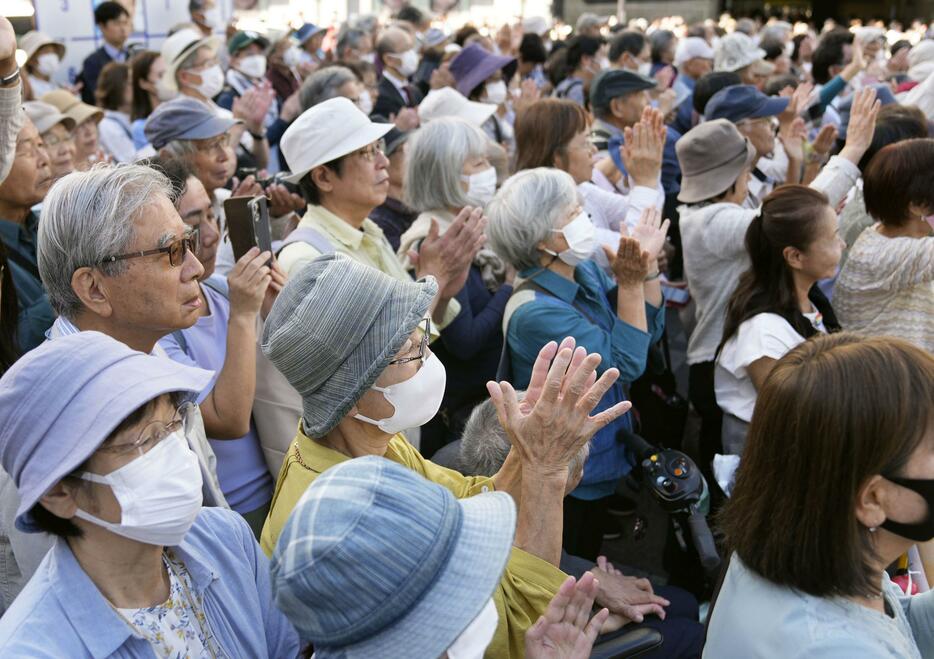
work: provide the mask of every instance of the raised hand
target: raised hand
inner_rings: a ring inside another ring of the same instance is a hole
[[[269,212],[272,217],[279,217],[294,212],[299,212],[305,209],[306,205],[304,198],[300,195],[290,192],[284,185],[276,183],[268,186],[265,192],[269,200]]]
[[[788,93],[784,93],[788,88],[779,95],[784,96],[789,96],[790,100],[786,109],[778,115],[780,125],[789,124],[801,115],[813,100],[813,84],[808,82],[800,84],[793,90]]]
[[[655,257],[647,251],[643,250],[638,239],[626,236],[621,236],[618,250],[611,265],[620,288],[631,288],[637,286],[641,287],[649,273]]]
[[[253,133],[259,133],[263,131],[265,118],[271,105],[275,98],[275,93],[268,79],[248,89],[239,97],[233,99],[232,112],[235,118],[241,119],[245,123],[248,130]]]
[[[390,115],[390,119],[400,131],[407,132],[411,131],[419,126],[419,117],[416,108],[404,108],[396,115]]]
[[[450,72],[449,63],[444,63],[433,71],[430,77],[429,84],[431,90],[444,88],[442,87],[454,87],[456,82],[453,76]]]
[[[525,79],[520,85],[520,92],[518,97],[514,103],[514,109],[517,114],[541,98],[541,93],[535,81],[531,79]]]
[[[876,90],[871,87],[866,87],[855,93],[852,103],[845,145],[839,155],[857,164],[871,144],[877,116],[882,103],[876,97]]]
[[[432,274],[438,281],[441,297],[450,298],[457,294],[463,286],[469,273],[469,269],[474,257],[487,240],[484,232],[487,222],[481,208],[468,207],[462,209],[445,233],[441,236],[436,219],[432,221],[428,234],[422,242],[418,252],[410,251],[408,255],[416,270],[416,276],[420,278]]]
[[[792,122],[781,125],[778,136],[789,159],[799,163],[804,159],[804,148],[807,132],[803,118],[797,116]]]
[[[562,585],[544,613],[534,625],[527,630],[525,641],[525,658],[530,659],[586,659],[590,656],[593,643],[610,613],[604,608],[591,618],[590,613],[599,585],[593,575],[587,571],[577,583],[573,577],[569,577]]]
[[[270,267],[266,265],[271,256],[270,252],[261,252],[257,247],[253,247],[237,261],[228,276],[228,280],[231,316],[243,314],[255,319],[256,314],[261,310],[267,290],[273,278],[270,272]]]
[[[643,250],[647,252],[654,258],[658,258],[662,251],[670,224],[668,219],[662,220],[662,213],[656,208],[652,206],[643,210],[638,222],[629,232],[629,236],[636,239]]]
[[[13,73],[16,67],[15,55],[17,47],[16,40],[16,36],[12,25],[7,18],[0,16],[0,75],[6,76]]]
[[[833,146],[836,142],[838,134],[838,130],[834,124],[824,124],[811,144],[811,150],[822,158],[826,158]]]
[[[241,181],[234,177],[233,179],[232,192],[231,196],[235,197],[242,196],[255,196],[265,194],[262,188],[257,182],[255,176],[251,174]]]
[[[661,170],[664,146],[664,137],[658,130],[658,121],[655,109],[647,108],[652,112],[644,112],[640,122],[624,129],[624,143],[621,148],[622,159],[633,184],[653,188],[657,186]]]

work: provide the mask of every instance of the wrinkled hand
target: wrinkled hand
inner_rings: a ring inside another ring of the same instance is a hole
[[[662,251],[670,224],[670,220],[666,219],[663,222],[661,213],[656,207],[652,206],[643,210],[638,222],[629,232],[629,236],[636,239],[643,250],[647,252],[654,258],[658,258]]]
[[[11,23],[7,18],[0,16],[0,74],[7,75],[11,74],[15,69],[16,64],[15,59],[15,55],[17,47],[15,31]]]
[[[522,81],[519,88],[520,92],[518,97],[514,102],[514,109],[517,115],[525,109],[541,98],[541,91],[533,79],[527,79]]]
[[[271,279],[265,293],[260,312],[262,319],[266,319],[275,301],[287,282],[288,278],[276,259],[273,257],[272,267],[270,271]]]
[[[265,265],[271,256],[271,252],[260,252],[259,248],[253,247],[239,259],[228,275],[228,280],[231,316],[242,314],[254,317],[261,309],[268,288],[272,279],[269,267]]]
[[[811,149],[814,153],[819,155],[824,158],[828,155],[836,142],[838,135],[838,130],[834,124],[824,124],[811,144]]]
[[[852,104],[845,145],[841,151],[840,156],[848,159],[856,165],[870,145],[873,137],[876,120],[881,104],[876,97],[875,89],[871,87],[866,87],[855,93]]]
[[[619,246],[611,265],[619,287],[624,288],[641,287],[649,273],[655,257],[648,252],[643,250],[638,240],[627,236],[621,236]],[[606,247],[608,258],[612,252]]]
[[[449,63],[442,63],[442,64],[432,72],[429,82],[429,86],[431,90],[440,89],[446,87],[454,87],[456,82],[449,68]]]
[[[278,183],[267,186],[266,193],[269,199],[269,213],[271,217],[280,217],[289,213],[302,211],[306,205],[304,198],[297,194],[291,192],[283,185]]]
[[[586,350],[582,347],[575,348],[576,343],[574,337],[565,337],[558,346],[553,340],[541,348],[533,366],[529,383],[526,389],[526,395],[519,404],[520,412],[527,415],[531,413],[540,398],[546,384],[552,361],[560,350],[569,349],[573,351],[570,365],[567,373],[571,375],[579,369],[587,355]],[[588,388],[597,380],[595,371],[585,383]]]
[[[259,133],[263,131],[265,118],[267,113],[275,98],[275,93],[269,81],[265,80],[260,83],[248,89],[240,96],[234,99],[232,107],[232,112],[235,118],[243,120],[248,130],[254,133]]]
[[[789,103],[785,110],[777,116],[781,125],[789,124],[802,114],[812,101],[813,97],[813,84],[806,82],[800,84],[793,90],[786,94],[787,88],[783,89],[779,96],[786,96],[790,97]]]
[[[284,120],[285,122],[290,123],[301,114],[302,109],[298,90],[285,100],[280,112],[280,118]]]
[[[398,114],[390,114],[390,120],[400,131],[407,132],[411,131],[419,126],[419,117],[416,108],[402,108]]]
[[[799,163],[803,161],[804,155],[804,145],[806,140],[807,132],[803,118],[797,116],[791,123],[781,125],[778,136],[789,159]]]
[[[473,258],[486,241],[484,232],[487,222],[481,208],[468,207],[462,209],[445,233],[440,235],[437,220],[433,219],[427,236],[422,242],[418,252],[410,250],[408,255],[415,268],[417,279],[432,274],[438,281],[441,298],[451,298],[459,292],[466,281]]]
[[[657,186],[661,170],[665,138],[664,117],[660,112],[652,108],[646,108],[639,123],[624,129],[624,143],[621,148],[621,157],[633,184],[653,188]]]
[[[262,188],[257,182],[255,177],[251,174],[245,178],[242,182],[235,177],[233,178],[232,191],[231,197],[248,196],[255,196],[265,194]]]
[[[605,608],[591,618],[590,613],[599,585],[593,575],[587,571],[576,584],[574,577],[569,577],[562,585],[539,620],[527,630],[525,640],[525,658],[530,659],[586,659],[590,656],[593,644],[609,613]]]
[[[593,416],[589,415],[619,376],[618,368],[609,368],[590,385],[602,358],[600,354],[592,353],[579,360],[579,366],[572,368],[576,352],[569,346],[558,350],[539,393],[534,391],[534,406],[520,406],[514,389],[509,382],[487,382],[487,388],[501,424],[505,430],[520,461],[524,473],[543,475],[567,474],[568,465],[582,447],[595,433],[631,408],[629,401],[623,401]],[[554,348],[551,342],[539,353],[539,360]],[[533,374],[542,367],[537,360]]]
[[[656,615],[663,619],[667,616],[664,608],[670,605],[669,601],[654,594],[651,584],[647,579],[625,576],[618,570],[603,556],[599,556],[593,572],[600,584],[600,589],[596,599],[598,605],[606,607],[612,613],[623,617],[628,622],[642,623],[646,615]]]
[[[846,65],[840,75],[848,82],[860,72],[864,70],[868,66],[869,62],[864,54],[862,42],[858,39],[854,39],[852,45],[851,56],[851,61]]]

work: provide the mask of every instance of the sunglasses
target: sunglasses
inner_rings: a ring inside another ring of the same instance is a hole
[[[198,239],[200,232],[191,232],[163,247],[154,249],[106,257],[100,260],[100,264],[109,263],[136,258],[155,255],[168,254],[171,267],[179,267],[184,261],[185,257],[188,252],[196,253],[198,248]]]

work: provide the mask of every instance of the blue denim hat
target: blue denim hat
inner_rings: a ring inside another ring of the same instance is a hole
[[[296,31],[294,37],[298,43],[298,44],[303,45],[312,37],[327,30],[327,28],[318,26],[311,23],[305,23]]]
[[[271,563],[272,590],[277,604],[304,639],[313,642],[317,659],[367,657],[440,657],[488,602],[497,587],[511,552],[516,520],[515,504],[507,493],[493,492],[458,500],[446,489],[387,459],[371,456],[346,461],[327,470],[309,487],[292,512],[280,536]]]
[[[40,532],[29,512],[50,487],[75,470],[101,445],[121,422],[139,407],[164,393],[177,392],[201,392],[210,382],[214,372],[182,365],[167,358],[141,353],[106,335],[96,332],[79,332],[46,342],[23,356],[0,379],[0,463],[15,482],[21,498],[15,521],[16,528],[24,532]]]
[[[773,97],[767,96],[751,85],[733,85],[720,90],[707,102],[704,111],[705,120],[726,119],[734,123],[746,119],[776,116],[786,109],[790,101],[789,97]]]
[[[173,140],[208,139],[223,134],[233,126],[243,122],[237,119],[219,116],[209,105],[191,97],[182,96],[165,103],[161,103],[145,122],[144,133],[147,139],[156,150],[160,149]]]

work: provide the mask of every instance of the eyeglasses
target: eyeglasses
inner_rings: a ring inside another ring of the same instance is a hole
[[[354,156],[360,155],[366,161],[371,162],[375,160],[378,154],[384,156],[386,147],[385,140],[379,140],[353,152],[349,155]]]
[[[229,133],[225,133],[214,138],[207,140],[199,140],[195,141],[195,147],[199,152],[208,153],[218,149],[223,149],[230,146],[232,142],[232,137]]]
[[[118,261],[166,253],[169,255],[169,261],[171,266],[176,267],[180,266],[184,261],[186,254],[189,252],[196,253],[198,244],[192,236],[192,231],[181,238],[177,239],[166,246],[154,249],[106,257],[101,260],[99,264],[112,263]]]
[[[427,351],[430,340],[430,319],[426,318],[422,330],[422,335],[419,348],[419,352],[417,356],[405,357],[396,359],[389,362],[390,365],[399,365],[408,363],[417,360],[423,360],[427,354]]]
[[[163,421],[155,421],[146,425],[141,431],[136,440],[132,442],[118,444],[99,448],[97,452],[120,456],[124,456],[135,452],[141,456],[153,448],[170,435],[188,426],[192,404],[186,403],[177,409],[172,420],[167,423]]]

